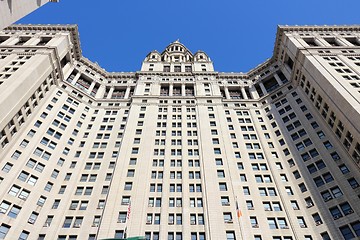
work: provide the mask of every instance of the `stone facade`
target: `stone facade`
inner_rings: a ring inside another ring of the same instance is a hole
[[[37,26],[13,25],[0,33],[0,238],[18,239],[91,239],[122,238],[126,229],[127,236],[144,236],[148,239],[212,239],[277,240],[354,239],[360,236],[359,205],[360,115],[360,26],[278,27],[273,57],[247,73],[225,73],[215,71],[211,59],[204,51],[193,53],[178,41],[172,43],[162,52],[152,51],[146,57],[139,72],[109,73],[81,55],[77,26]]]
[[[58,2],[58,0],[29,0],[25,1],[19,0],[1,0],[0,3],[0,29],[3,29],[17,21],[23,17],[34,11],[48,2]]]

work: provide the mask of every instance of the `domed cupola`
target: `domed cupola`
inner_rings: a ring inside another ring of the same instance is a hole
[[[193,55],[183,44],[178,41],[180,40],[176,40],[176,41],[167,46],[166,48],[161,55],[162,55],[162,60],[165,62],[191,62],[193,61]]]

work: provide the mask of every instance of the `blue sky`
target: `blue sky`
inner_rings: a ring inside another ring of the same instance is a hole
[[[271,57],[275,38],[277,25],[347,25],[360,24],[360,0],[322,0],[279,0],[275,1],[265,0],[182,0],[178,1],[170,0],[109,0],[105,1],[89,0],[60,0],[60,3],[49,3],[22,19],[18,23],[31,24],[78,24],[83,55],[109,71],[136,71],[140,69],[141,63],[147,54],[153,50],[161,51],[170,43],[178,39],[194,53],[198,50],[204,50],[214,62],[215,70],[222,72],[246,72]]]

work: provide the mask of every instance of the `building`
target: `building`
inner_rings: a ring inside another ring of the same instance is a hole
[[[315,26],[299,27],[279,26],[272,58],[247,73],[225,73],[215,71],[211,60],[205,52],[199,51],[194,54],[178,41],[172,43],[162,52],[152,51],[146,57],[139,72],[110,73],[82,56],[80,46],[77,26],[36,26],[14,25],[0,33],[0,238],[15,239],[92,239],[122,238],[126,229],[127,236],[144,236],[148,239],[279,240],[356,239],[360,236],[359,173],[360,147],[360,26]]]
[[[28,14],[34,11],[48,2],[58,2],[58,0],[29,0],[25,1],[17,0],[2,0],[4,1],[0,1],[0,30],[1,30],[8,26],[17,21]]]

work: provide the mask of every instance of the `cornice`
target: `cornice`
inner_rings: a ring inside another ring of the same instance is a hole
[[[277,28],[275,43],[272,57],[245,73],[240,73],[210,72],[193,72],[192,75],[217,75],[221,78],[251,79],[253,79],[269,68],[278,61],[281,42],[285,33],[298,32],[329,32],[352,31],[360,32],[360,25],[326,26],[328,25],[320,26],[295,26],[279,25]],[[75,60],[83,64],[103,77],[110,80],[113,79],[135,78],[138,76],[147,73],[136,71],[138,72],[108,72],[96,63],[93,62],[82,55],[80,43],[78,25],[11,25],[2,31],[37,31],[50,32],[54,33],[69,32],[71,40],[73,44]],[[181,43],[176,41],[168,45],[177,44],[182,45],[188,52],[194,56],[189,49],[188,49]],[[188,74],[179,74],[179,76],[185,76]],[[200,53],[204,53],[203,51],[199,51],[194,54]],[[166,73],[166,75],[174,75],[170,73]],[[165,50],[159,54],[164,54]],[[158,53],[157,51],[152,51]]]
[[[338,25],[327,26],[329,25],[315,26],[317,25],[310,26],[304,25],[306,26],[298,26],[278,25],[277,30],[274,48],[272,60],[273,58],[276,62],[278,60],[277,57],[279,54],[281,41],[284,34],[294,32],[334,32],[351,31],[355,31],[359,32],[360,30],[360,25],[342,25],[336,26]]]

